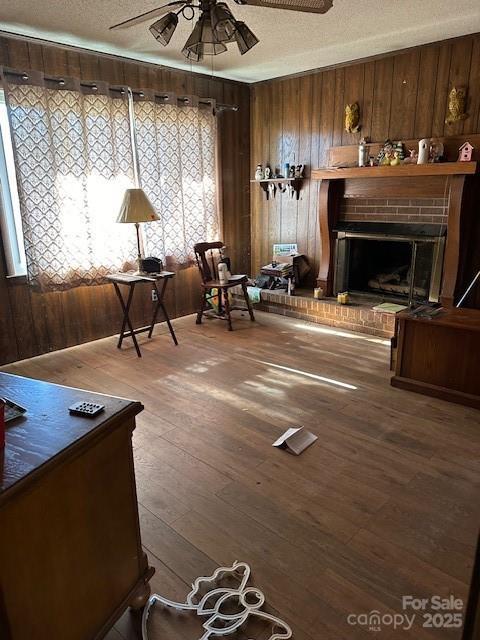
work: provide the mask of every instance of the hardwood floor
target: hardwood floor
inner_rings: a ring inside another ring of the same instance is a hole
[[[340,640],[373,637],[367,627],[347,624],[347,616],[377,610],[382,614],[402,613],[402,595],[429,598],[434,595],[466,599],[480,517],[480,412],[390,387],[388,366],[389,348],[387,341],[258,312],[256,324],[236,316],[233,332],[227,332],[224,322],[208,321],[197,327],[192,316],[174,321],[180,345],[175,347],[162,324],[157,327],[154,340],[141,339],[143,358],[138,360],[132,347],[118,352],[113,337],[3,367],[6,371],[139,400],[146,405],[134,434],[138,493],[143,542],[156,573],[151,582],[154,591],[182,600],[195,576],[210,574],[216,566],[242,559],[252,564],[254,582],[264,590],[269,608],[292,625],[296,640]],[[151,615],[151,639],[197,640],[202,622],[156,610]],[[289,425],[304,425],[319,436],[318,441],[298,458],[270,446]],[[409,631],[384,625],[376,637],[421,639],[460,638],[460,630],[424,629],[420,612]],[[138,620],[127,612],[108,636],[109,640],[138,639]]]

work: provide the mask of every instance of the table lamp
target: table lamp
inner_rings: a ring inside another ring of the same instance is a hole
[[[138,264],[138,271],[142,272],[142,253],[140,235],[140,223],[145,222],[156,221],[160,219],[152,204],[143,190],[139,188],[133,188],[126,190],[119,214],[116,221],[118,223],[134,223],[136,228],[137,238]]]

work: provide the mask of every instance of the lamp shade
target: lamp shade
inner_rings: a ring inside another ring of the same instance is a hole
[[[164,16],[159,20],[150,26],[149,30],[158,42],[165,46],[169,43],[172,36],[178,24],[178,16],[174,13],[170,12]]]
[[[126,190],[122,204],[116,222],[121,223],[135,223],[155,221],[160,219],[152,204],[142,189],[136,188]]]
[[[201,60],[204,55],[216,55],[227,50],[227,48],[223,43],[219,41],[212,25],[212,21],[210,11],[202,11],[202,13],[184,47],[183,52],[186,58],[197,60]]]
[[[225,43],[233,41],[236,28],[235,20],[227,5],[221,2],[212,7],[211,12],[211,17],[213,29],[218,41]]]
[[[241,55],[243,55],[249,51],[252,47],[256,45],[259,41],[253,33],[244,22],[237,22],[236,24],[235,39],[237,43]]]

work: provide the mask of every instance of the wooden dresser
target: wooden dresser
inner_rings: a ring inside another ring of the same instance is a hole
[[[5,451],[0,454],[0,639],[5,640],[91,640],[103,637],[115,621],[128,606],[143,606],[149,594],[148,580],[153,573],[142,550],[139,527],[131,438],[136,416],[143,408],[140,403],[0,373],[0,393],[28,409],[27,416],[7,426]],[[95,418],[74,417],[69,414],[68,407],[81,399],[105,404],[105,410]]]
[[[480,409],[480,310],[449,308],[433,319],[418,318],[407,312],[398,314],[396,320],[396,338],[397,348],[395,374],[390,382],[394,386],[474,407]]]

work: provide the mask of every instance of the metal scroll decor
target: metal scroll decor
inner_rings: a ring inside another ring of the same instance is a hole
[[[207,640],[232,634],[242,627],[250,618],[262,619],[272,624],[272,633],[267,640],[286,640],[292,637],[292,631],[288,624],[278,618],[260,610],[265,601],[265,596],[258,588],[247,586],[251,571],[250,566],[243,562],[235,562],[231,567],[218,567],[212,575],[197,578],[192,585],[192,589],[188,594],[184,603],[172,601],[156,593],[151,596],[144,610],[142,620],[142,640],[148,640],[148,633],[147,622],[151,608],[158,602],[167,607],[182,611],[191,611],[206,619],[203,625],[204,633],[198,640]],[[238,588],[214,588],[208,591],[200,598],[200,589],[206,582],[215,584],[219,577],[229,576],[241,579]],[[235,613],[224,613],[229,605],[236,607]]]

